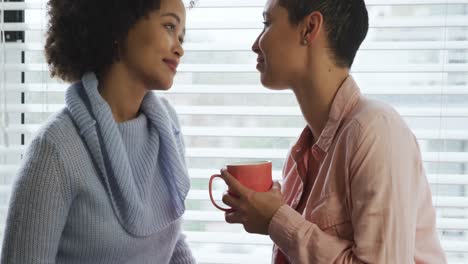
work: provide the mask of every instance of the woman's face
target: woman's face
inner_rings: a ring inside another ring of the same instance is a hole
[[[264,28],[262,32],[258,37],[252,47],[252,49],[258,56],[257,70],[261,73],[261,81],[264,86],[273,89],[281,89],[290,88],[294,80],[297,80],[306,67],[304,57],[304,46],[300,45],[302,41],[301,36],[300,27],[293,25],[289,22],[288,11],[278,3],[278,0],[268,0],[265,7],[264,18]]]
[[[124,46],[122,47],[121,62],[130,71],[130,75],[143,82],[150,89],[164,90],[168,89],[172,86],[177,67],[184,52],[182,45],[185,34],[185,28],[186,16],[184,4],[181,0],[161,0],[161,8],[150,13],[147,18],[142,18],[135,26],[131,28],[127,36]]]

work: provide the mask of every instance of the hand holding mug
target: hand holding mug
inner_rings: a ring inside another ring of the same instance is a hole
[[[269,191],[272,186],[272,163],[269,161],[261,161],[257,162],[250,162],[234,163],[226,165],[228,173],[235,178],[244,186],[254,191],[260,192],[264,192]],[[214,206],[220,210],[227,212],[231,210],[230,208],[223,208],[218,205],[213,198],[212,191],[212,183],[215,178],[224,178],[220,175],[214,175],[210,177],[209,186],[209,191],[210,199]],[[229,191],[232,195],[232,192],[229,188]]]
[[[239,223],[243,225],[245,230],[250,233],[268,234],[268,230],[271,219],[280,207],[285,204],[281,192],[281,185],[277,182],[272,183],[271,176],[271,162],[270,165],[270,180],[269,185],[272,188],[266,188],[267,184],[262,181],[263,191],[258,191],[253,189],[251,184],[246,187],[246,181],[251,183],[251,180],[245,180],[246,177],[242,177],[232,175],[232,169],[222,170],[220,175],[213,175],[210,181],[210,192],[213,178],[220,177],[225,181],[229,188],[229,192],[223,196],[223,201],[226,205],[231,206],[231,209],[222,208],[216,205],[210,193],[210,197],[216,207],[226,212],[225,217],[226,222],[231,223]]]

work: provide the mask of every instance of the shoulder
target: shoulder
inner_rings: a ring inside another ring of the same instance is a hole
[[[72,139],[80,139],[78,131],[74,123],[68,113],[68,110],[65,108],[50,116],[48,119],[41,127],[34,138],[33,142],[41,142],[46,143],[50,145],[55,145],[58,147],[66,146],[75,140]]]
[[[24,157],[34,162],[41,162],[42,159],[51,158],[55,162],[54,166],[61,170],[66,170],[67,167],[77,159],[80,159],[87,156],[87,151],[82,138],[79,133],[66,108],[65,108],[50,116],[46,122],[42,125],[29,144]]]
[[[336,145],[341,148],[345,146],[346,152],[352,160],[375,159],[385,157],[390,159],[389,154],[402,152],[398,158],[406,157],[412,160],[418,160],[420,155],[420,149],[416,138],[411,130],[396,110],[387,104],[379,101],[361,98],[350,112],[347,114],[342,122]],[[392,157],[398,159],[397,155]]]
[[[55,182],[65,187],[63,191],[68,197],[73,193],[78,185],[73,185],[82,181],[81,177],[87,175],[84,173],[77,173],[81,170],[87,170],[91,165],[83,163],[90,162],[86,147],[75,125],[67,112],[66,107],[58,112],[50,116],[48,120],[41,127],[29,144],[18,172],[18,179],[21,181],[29,181],[33,182],[39,180],[50,182]]]
[[[17,178],[21,181],[31,181],[34,179],[40,179],[47,178],[51,180],[55,180],[54,174],[55,175],[61,174],[63,166],[62,159],[60,152],[60,148],[62,143],[56,136],[63,125],[63,121],[59,121],[59,112],[51,116],[48,120],[38,131],[34,137],[30,142],[25,152],[19,172],[19,177]]]
[[[391,106],[386,103],[361,97],[355,107],[348,115],[345,122],[350,124],[354,133],[362,139],[364,137],[380,135],[381,136],[388,135],[386,136],[397,135],[412,138],[414,137],[412,132],[398,112]],[[389,137],[389,140],[393,138],[395,137]]]
[[[377,123],[381,120],[387,120],[394,125],[403,125],[404,121],[396,110],[391,106],[383,102],[369,99],[362,97],[358,102],[355,108],[350,113],[348,118],[353,120],[363,127],[367,127],[372,126],[377,122]]]

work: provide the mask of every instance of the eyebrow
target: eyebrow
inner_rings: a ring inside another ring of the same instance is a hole
[[[167,16],[168,16],[172,17],[176,19],[178,23],[181,23],[181,19],[180,18],[177,14],[173,13],[166,13],[160,16],[164,17]]]
[[[266,18],[270,16],[270,13],[266,11],[264,12],[263,13],[263,17]]]

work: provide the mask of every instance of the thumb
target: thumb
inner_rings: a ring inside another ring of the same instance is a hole
[[[277,181],[275,181],[272,186],[271,190],[273,191],[277,191],[281,192],[281,184]]]
[[[224,180],[228,186],[230,191],[240,196],[242,196],[247,193],[248,193],[248,189],[245,187],[234,177],[225,169],[222,169],[221,172],[221,176]]]

